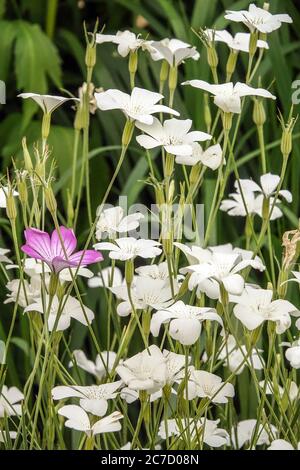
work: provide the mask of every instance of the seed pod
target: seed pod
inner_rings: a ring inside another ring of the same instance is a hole
[[[49,186],[48,185],[45,189],[45,199],[46,205],[49,211],[52,215],[55,214],[56,214],[57,206],[56,198],[55,197],[52,188]]]
[[[7,195],[6,205],[6,209],[7,217],[8,217],[10,221],[14,221],[17,217],[17,211],[16,206],[11,187],[9,187]]]
[[[87,44],[85,58],[85,63],[87,67],[88,68],[92,68],[95,66],[96,62],[96,43],[92,42]]]
[[[234,72],[235,72],[238,55],[238,52],[233,50],[231,50],[231,51],[228,58],[226,66],[226,71],[228,79],[230,79]]]
[[[215,47],[212,45],[207,47],[207,58],[209,66],[213,69],[216,69],[218,65],[219,60],[218,57]]]
[[[131,140],[133,133],[134,128],[134,124],[132,121],[128,120],[127,120],[125,125],[124,128],[122,138],[122,146],[127,147],[129,144]]]
[[[27,146],[26,141],[26,137],[23,137],[22,142],[23,152],[24,164],[25,168],[28,172],[32,172],[33,168],[32,160],[31,159]]]

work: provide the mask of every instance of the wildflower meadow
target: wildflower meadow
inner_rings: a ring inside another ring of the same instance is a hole
[[[299,64],[300,14],[293,0],[265,2],[196,0],[114,1],[0,1],[1,162],[0,197],[0,450],[88,450],[109,451],[300,450],[300,275],[298,262],[300,251],[299,198],[300,164],[298,109],[300,97]]]

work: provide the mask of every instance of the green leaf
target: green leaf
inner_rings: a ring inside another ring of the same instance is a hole
[[[7,21],[2,19],[0,22],[0,79],[6,81],[7,81],[9,68],[11,60],[13,43],[15,39],[17,31],[15,27],[13,22]]]

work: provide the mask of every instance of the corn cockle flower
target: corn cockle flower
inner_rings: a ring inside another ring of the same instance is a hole
[[[31,99],[35,101],[42,109],[45,114],[50,114],[54,111],[60,106],[64,103],[71,100],[79,102],[79,98],[71,98],[58,96],[38,94],[36,93],[22,93],[17,96],[24,99]]]
[[[80,406],[86,411],[96,416],[102,416],[106,413],[108,406],[108,400],[113,399],[117,396],[118,390],[122,386],[122,381],[119,381],[100,385],[82,386],[57,386],[52,389],[52,396],[53,400],[61,400],[74,397],[80,399]]]
[[[119,421],[124,417],[120,412],[115,412],[97,421],[96,423],[92,424],[91,423],[88,415],[84,409],[77,405],[66,405],[58,410],[58,414],[66,418],[65,426],[72,429],[84,432],[88,436],[94,436],[98,434],[121,431],[121,425]]]
[[[187,426],[187,420],[183,418],[178,419],[169,419],[167,421],[162,421],[159,428],[158,434],[164,441],[169,436],[181,436],[185,440],[189,438],[190,435],[193,440],[202,442],[211,447],[216,448],[229,444],[229,433],[224,429],[218,428],[219,420],[211,420],[203,418],[197,419],[190,418]]]
[[[148,125],[141,123],[137,123],[136,127],[149,135],[140,135],[136,137],[137,142],[143,147],[147,149],[152,149],[160,146],[164,147],[165,151],[176,156],[191,156],[193,151],[192,144],[197,141],[204,141],[209,140],[213,137],[205,132],[195,131],[189,132],[193,123],[190,119],[184,120],[172,119],[166,120],[162,123],[155,117],[152,124]]]
[[[153,258],[156,256],[160,255],[162,251],[159,247],[161,244],[156,241],[144,239],[138,239],[131,237],[126,237],[122,238],[117,238],[114,243],[106,242],[95,243],[94,247],[97,250],[109,250],[109,257],[112,259],[120,260],[124,261],[128,260],[133,259],[138,256],[144,258]]]
[[[95,97],[97,101],[98,108],[103,111],[118,109],[122,111],[129,120],[151,125],[153,122],[153,118],[152,114],[159,112],[163,113],[167,113],[179,116],[178,112],[166,106],[157,103],[163,98],[163,95],[145,89],[134,87],[130,95],[121,91],[116,89],[112,89],[99,93],[95,93]]]
[[[60,235],[56,229],[52,232],[51,236],[46,232],[33,228],[29,228],[24,231],[26,242],[20,249],[30,257],[44,261],[51,269],[56,274],[66,268],[77,267],[81,266],[81,267],[101,261],[103,258],[101,254],[93,250],[83,250],[74,253],[77,244],[77,240],[72,229],[60,227]]]
[[[261,88],[254,88],[239,82],[234,85],[233,82],[221,84],[211,84],[202,80],[196,80],[187,81],[182,83],[182,85],[190,85],[193,87],[201,89],[214,95],[214,102],[220,109],[226,113],[234,113],[241,114],[241,98],[247,96],[257,96],[267,98],[276,99],[276,97],[266,90]]]
[[[230,383],[224,383],[220,377],[212,373],[205,371],[197,370],[193,367],[189,367],[189,376],[188,380],[187,391],[185,389],[185,396],[188,400],[192,400],[197,397],[202,398],[208,398],[214,403],[219,404],[223,404],[228,403],[228,398],[234,397],[235,393],[233,385]]]
[[[117,366],[116,371],[126,385],[131,389],[138,391],[142,390],[146,391],[150,394],[158,391],[165,386],[167,379],[167,359],[156,345],[151,345],[149,348],[124,361],[122,364]]]
[[[108,373],[110,373],[113,368],[117,356],[115,352],[111,351],[104,351],[100,353],[102,354],[97,354],[95,362],[88,359],[85,354],[82,350],[74,350],[73,354],[76,365],[87,372],[95,376],[98,380],[102,380]],[[72,360],[69,365],[73,366]]]
[[[192,345],[197,341],[201,333],[201,323],[206,320],[216,321],[223,327],[222,321],[220,317],[213,308],[196,307],[184,304],[182,301],[178,301],[170,307],[157,311],[151,318],[150,330],[153,336],[158,337],[160,330],[162,324],[169,323],[169,333],[172,338],[179,341],[182,345]]]
[[[142,47],[145,41],[137,36],[132,32],[128,30],[123,31],[118,31],[115,35],[96,33],[96,43],[101,44],[110,42],[118,45],[117,49],[120,56],[125,57],[131,52],[134,52],[141,47]]]
[[[208,40],[214,42],[222,42],[227,44],[230,49],[237,52],[241,51],[249,53],[250,41],[251,36],[250,33],[238,33],[233,36],[226,30],[221,30],[205,29],[204,33]],[[267,49],[269,49],[267,42],[262,40],[257,40],[257,47]]]
[[[129,297],[127,285],[112,287],[110,289],[116,296],[118,298],[123,300],[117,305],[117,313],[121,316],[127,316],[131,313],[133,308],[142,310],[148,308],[161,309],[169,306],[173,302],[172,297],[172,293],[169,280],[146,278],[148,277],[138,276],[133,281],[130,291],[131,299]],[[178,284],[174,280],[174,290],[176,294],[178,291]]]
[[[200,57],[200,55],[196,49],[189,44],[177,39],[170,39],[166,38],[160,41],[150,41],[148,48],[152,59],[156,61],[165,59],[171,67],[175,66],[176,67],[180,65],[185,59],[191,58],[194,60],[198,60]]]
[[[140,223],[139,221],[144,218],[144,214],[138,213],[130,214],[124,217],[124,211],[122,207],[117,206],[112,208],[106,209],[102,211],[96,225],[96,236],[97,240],[101,239],[103,234],[105,233],[111,238],[115,238],[117,233],[125,234],[132,230],[138,228]]]
[[[270,446],[269,446],[267,450],[285,450],[289,451],[294,450],[300,450],[300,442],[298,442],[297,447],[297,449],[294,448],[292,444],[291,444],[287,441],[283,439],[274,439],[276,440],[272,441]]]
[[[8,249],[0,248],[0,263],[3,263],[12,264],[12,262],[6,255],[11,251]]]
[[[56,331],[62,331],[66,329],[70,326],[71,318],[73,318],[84,325],[87,325],[93,321],[94,317],[93,311],[80,303],[76,298],[70,296],[66,297],[66,296],[60,301],[56,295],[51,299],[49,295],[45,295],[45,299],[38,298],[24,309],[24,313],[29,312],[38,312],[42,314],[46,314],[50,304],[50,310],[48,316],[48,327],[50,332],[55,328]]]
[[[8,417],[12,416],[21,415],[22,413],[22,407],[20,403],[24,398],[23,393],[16,387],[11,387],[9,388],[5,385],[3,385],[0,394],[0,418]]]
[[[193,166],[199,163],[201,163],[205,166],[215,171],[221,164],[223,159],[222,150],[220,144],[213,145],[209,147],[204,151],[199,143],[194,142],[192,145],[192,155],[182,155],[176,156],[175,162],[179,164],[185,164],[183,165]]]
[[[246,443],[250,443],[254,434],[258,422],[254,419],[249,419],[247,420],[240,421],[237,425],[232,427],[231,435],[231,439],[233,443],[235,449],[241,449]],[[278,434],[276,427],[272,425],[267,425],[259,424],[257,436],[257,440],[256,442],[258,446],[266,444],[269,444],[272,439]]]
[[[196,287],[201,290],[203,281],[208,280],[215,281],[222,285],[228,293],[239,296],[243,291],[245,283],[243,277],[238,273],[248,266],[261,271],[263,270],[262,264],[256,260],[246,259],[242,259],[241,254],[232,254],[216,252],[212,252],[210,261],[180,269],[183,274],[188,272],[192,273],[189,280],[189,289],[192,290]]]
[[[273,15],[268,11],[264,9],[258,7],[253,3],[249,5],[249,10],[234,11],[228,10],[226,13],[225,18],[234,22],[240,22],[246,25],[252,33],[256,30],[262,33],[270,33],[280,28],[283,23],[292,23],[293,21],[291,17],[287,14],[277,14]]]
[[[291,319],[290,315],[299,317],[300,313],[295,306],[288,301],[287,300],[279,299],[272,301],[273,291],[247,286],[241,295],[230,297],[230,301],[236,304],[233,310],[234,314],[243,324],[247,329],[251,331],[257,328],[266,321],[271,321],[276,323],[276,334],[283,334],[291,325]]]

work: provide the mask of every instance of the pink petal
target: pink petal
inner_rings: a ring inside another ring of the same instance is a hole
[[[98,262],[103,260],[103,258],[102,254],[94,250],[82,250],[78,252],[69,257],[69,261],[75,262],[78,265],[84,266]]]
[[[32,248],[36,252],[40,255],[40,259],[51,259],[51,252],[50,239],[49,234],[40,230],[33,228],[29,228],[24,231],[26,241],[26,245]]]
[[[21,248],[22,251],[30,257],[33,258],[41,260],[45,260],[43,259],[45,258],[38,253],[32,248],[28,245],[23,245]]]
[[[60,233],[63,243],[63,247],[58,233],[56,229],[52,232],[51,239],[51,248],[52,256],[56,256],[65,257],[65,251],[69,257],[73,253],[76,248],[77,240],[74,233],[72,229],[66,228],[62,226],[60,228]]]

